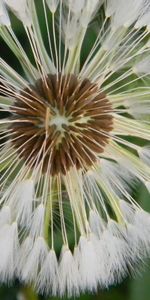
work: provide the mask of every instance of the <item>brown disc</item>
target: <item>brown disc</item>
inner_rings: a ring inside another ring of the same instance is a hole
[[[12,131],[12,141],[13,145],[18,151],[18,156],[26,162],[26,164],[32,168],[40,166],[43,173],[48,172],[53,176],[60,173],[65,175],[71,166],[76,166],[77,170],[82,168],[85,171],[91,167],[98,157],[104,150],[105,145],[108,143],[109,133],[113,127],[112,108],[104,93],[102,93],[96,84],[92,83],[87,79],[80,80],[74,75],[55,75],[49,74],[44,82],[41,78],[36,82],[34,86],[30,86],[21,92],[16,98],[12,111],[12,124],[10,127]]]

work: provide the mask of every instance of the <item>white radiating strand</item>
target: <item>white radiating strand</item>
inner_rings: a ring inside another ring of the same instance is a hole
[[[3,25],[10,26],[10,20],[6,9],[4,5],[4,1],[2,0],[0,2],[0,25]]]
[[[37,67],[44,82],[45,82],[45,77],[48,72],[56,73],[56,69],[54,65],[54,62],[51,61],[50,57],[47,52],[44,45],[43,38],[41,33],[40,26],[38,18],[37,13],[35,2],[30,0],[29,3],[29,7],[32,18],[32,22],[33,30],[30,30],[26,31],[28,36],[29,40],[32,50],[35,60]]]
[[[139,137],[139,135],[140,135],[145,139],[149,141],[150,139],[149,123],[143,122],[139,121],[141,120],[136,120],[128,118],[122,115],[116,114],[115,113],[114,124],[114,128],[112,132],[116,135],[118,134],[123,135],[135,136]],[[128,128],[127,126],[128,124]]]
[[[4,28],[4,27],[1,29],[1,33],[2,37],[4,40],[8,45],[16,57],[17,57],[21,64],[29,81],[31,80],[32,84],[37,78],[38,80],[39,76],[38,72],[34,66],[33,66],[28,57],[28,53],[26,54],[23,48],[15,34],[15,33],[11,27]],[[13,69],[13,73],[15,72]],[[18,76],[19,78],[19,74],[17,74]],[[16,82],[17,84],[17,81]]]
[[[5,0],[5,1],[8,6],[16,15],[23,23],[24,25],[29,26],[31,25],[31,19],[30,12],[28,7],[27,0]]]
[[[36,286],[37,286],[38,291],[41,293],[45,293],[47,295],[53,294],[55,297],[58,291],[59,276],[58,271],[58,264],[56,254],[54,250],[50,250],[42,266],[41,265],[41,270],[38,277]]]
[[[62,296],[66,294],[69,298],[73,296],[78,296],[79,294],[79,290],[80,280],[78,267],[77,262],[69,249],[66,248],[66,246],[63,246],[61,253],[59,267],[59,295]]]
[[[16,260],[18,253],[19,247],[18,234],[17,223],[13,223],[12,225],[5,225],[7,226],[1,228],[0,233],[0,281],[3,282],[8,282],[13,279],[14,279],[15,270]]]
[[[150,91],[146,87],[144,88],[142,90],[142,88],[136,91],[136,89],[134,92],[134,90],[130,92],[126,91],[119,94],[113,95],[109,95],[108,98],[112,104],[114,108],[116,108],[121,105],[123,104],[125,107],[129,107],[136,104],[138,105],[142,103],[149,103],[150,93]]]
[[[16,91],[18,91],[23,88],[27,86],[27,82],[13,69],[1,58],[0,59],[0,63],[1,73],[3,77],[3,81],[6,86],[12,87],[16,89]],[[12,93],[13,89],[12,90],[8,90]]]
[[[42,237],[38,237],[35,241],[31,250],[28,255],[24,266],[21,273],[21,277],[24,282],[29,282],[35,284],[35,282],[36,282],[39,270],[43,265],[48,253],[48,249],[47,245],[45,241]]]
[[[36,238],[38,236],[43,236],[44,230],[44,220],[45,212],[45,208],[43,204],[40,204],[35,210],[33,214],[32,221],[31,219],[31,224],[30,233],[33,238]]]

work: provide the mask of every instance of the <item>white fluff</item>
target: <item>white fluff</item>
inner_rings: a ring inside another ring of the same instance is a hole
[[[135,28],[138,29],[142,27],[148,26],[149,28],[150,24],[150,4],[149,0],[144,0],[144,4],[142,8],[141,12],[137,21],[135,25]]]
[[[73,16],[70,21],[70,26],[67,25],[67,20],[64,20],[62,26],[63,24],[63,31],[67,45],[68,48],[72,48],[78,37],[79,33],[79,27],[77,25],[77,20],[76,16]]]
[[[127,272],[127,267],[126,263],[130,264],[130,259],[131,255],[130,250],[127,243],[126,244],[125,234],[121,227],[114,226],[114,222],[110,221],[106,230],[103,235],[103,242],[105,245],[105,252],[107,264],[108,284],[111,284],[119,282],[126,276]]]
[[[140,254],[141,249],[139,244],[138,233],[135,226],[133,224],[129,223],[127,225],[127,243],[130,250],[131,255],[130,256],[130,260],[126,261],[128,262],[129,269],[131,273],[135,274],[136,272],[136,268],[135,268],[137,264],[142,261],[142,257],[141,252]]]
[[[118,0],[108,0],[106,6],[106,10],[105,11],[106,17],[109,17],[113,15],[117,8],[118,4]]]
[[[105,182],[109,182],[108,183],[111,187],[112,190],[120,197],[124,196],[125,191],[130,192],[131,188],[134,183],[134,179],[135,180],[132,174],[128,168],[126,166],[122,167],[123,166],[119,163],[115,163],[111,161],[108,161],[104,159],[101,159],[101,171],[104,177]],[[109,177],[108,175],[109,173]]]
[[[124,34],[124,30],[120,29],[120,28],[116,30],[117,29],[111,28],[113,29],[109,32],[108,36],[107,34],[103,40],[102,44],[102,48],[106,51],[112,51],[112,49],[115,49],[116,45],[121,42],[119,41],[123,38]],[[113,72],[119,68],[120,68],[119,63],[113,62],[109,67]]]
[[[115,28],[123,26],[128,27],[134,22],[135,22],[139,15],[142,7],[143,5],[143,1],[145,0],[129,0],[123,1],[125,0],[120,0],[116,3],[114,2],[115,9],[114,6],[112,9],[114,10],[113,23],[112,23]]]
[[[91,238],[94,245],[94,247],[96,252],[97,260],[97,270],[98,286],[100,286],[100,288],[105,289],[103,288],[108,288],[109,278],[108,279],[109,275],[107,265],[108,254],[106,250],[106,246],[104,241],[101,236],[100,240],[99,238],[98,240],[94,234],[91,234]]]
[[[141,252],[143,255],[144,256],[150,256],[150,214],[141,209],[142,210],[137,210],[136,214],[135,212],[134,225],[137,231],[137,241],[139,244],[141,248]]]
[[[147,243],[147,235],[146,237],[140,229],[134,224],[128,224],[127,229],[127,233],[128,233],[127,237],[128,237],[127,241],[132,253],[131,260],[130,270],[131,270],[133,274],[137,272],[138,271],[138,267],[136,270],[136,266],[138,266],[138,264],[144,261],[145,257],[149,251],[149,243]]]
[[[11,214],[10,207],[8,206],[3,206],[1,210],[0,211],[0,228],[2,228],[2,226],[6,224],[10,224],[11,220]]]
[[[85,5],[85,0],[79,0],[81,1],[75,0],[67,0],[66,3],[71,11],[75,14],[80,14]]]
[[[58,281],[59,283],[58,274],[58,264],[56,254],[54,250],[50,250],[42,266],[41,265],[41,270],[38,277],[36,285],[39,292],[44,293],[47,295],[53,294],[51,295],[56,295],[58,290]]]
[[[5,225],[0,231],[0,278],[1,282],[6,282],[11,280],[14,279],[15,270],[16,258],[18,254],[19,245],[18,238],[18,234],[17,223],[13,223],[12,225]]]
[[[44,223],[45,209],[43,204],[40,204],[35,210],[33,214],[33,216],[31,222],[30,235],[34,238],[38,237],[39,236],[43,236],[44,228]]]
[[[80,280],[78,267],[77,262],[74,258],[70,250],[64,246],[63,247],[61,253],[59,267],[59,295],[62,296],[66,294],[68,297],[77,296],[79,295],[79,290]]]
[[[103,232],[105,228],[105,224],[104,221],[96,211],[92,210],[91,209],[89,216],[89,221],[90,227],[93,233],[99,238],[101,238]]]
[[[30,26],[31,24],[31,19],[28,6],[27,4],[27,0],[5,0],[6,3],[11,10],[12,8],[12,10],[16,15],[26,26]]]
[[[35,241],[33,247],[30,251],[26,260],[26,262],[22,270],[21,277],[23,281],[27,283],[31,283],[35,284],[35,282],[36,282],[39,270],[43,265],[48,253],[48,250],[47,245],[45,241],[42,237],[38,237]]]
[[[142,102],[142,100],[143,100],[141,97],[141,101],[139,104],[138,102],[136,103],[130,104],[129,107],[128,111],[130,115],[131,114],[134,118],[138,119],[142,119],[141,120],[144,118],[148,117],[150,113],[150,105],[149,101]]]
[[[134,262],[138,262],[138,258],[142,260],[145,255],[149,252],[150,242],[150,214],[140,209],[134,205],[130,204],[123,200],[121,200],[120,203],[120,207],[123,215],[127,223],[126,224],[127,231],[126,232],[126,238],[128,245],[131,250],[131,255],[133,263]]]
[[[86,28],[87,27],[92,17],[96,12],[101,5],[102,5],[104,1],[102,0],[87,0],[86,2],[85,0],[85,5],[83,10],[82,17],[80,19],[80,25],[81,23],[84,28]]]
[[[10,26],[10,20],[6,9],[4,5],[4,1],[2,0],[0,2],[0,24],[3,25]]]
[[[16,218],[20,224],[20,225],[25,226],[29,226],[29,224],[31,220],[32,213],[32,209],[34,197],[34,182],[31,180],[25,180],[17,186],[15,193],[16,194],[15,199],[11,202],[13,202],[13,210],[16,211]]]
[[[17,272],[18,277],[21,278],[21,276],[22,270],[23,270],[27,259],[33,247],[33,239],[31,237],[27,237],[23,242],[19,250],[19,254],[17,258],[16,264]]]
[[[95,245],[93,241],[90,237],[88,238],[81,236],[83,237],[80,237],[78,248],[75,251],[75,252],[74,256],[79,268],[79,272],[81,277],[81,288],[84,290],[92,291],[96,290],[98,284],[99,278],[99,267],[98,263],[97,254],[95,247]]]
[[[144,74],[148,74],[146,75],[150,74],[150,56],[147,57],[136,64],[134,65],[133,70],[136,74],[140,75]]]
[[[144,162],[146,165],[150,166],[150,146],[144,146],[146,147],[141,147],[139,151],[138,152],[138,153],[140,157]]]
[[[124,200],[120,200],[119,204],[121,209],[122,214],[126,221],[132,223],[134,219],[135,211],[135,209],[133,205]]]
[[[59,0],[46,0],[46,2],[49,8],[52,13],[56,13],[55,12],[57,9],[59,2]]]
[[[137,208],[132,216],[133,217],[129,219],[129,223],[127,225],[127,242],[131,253],[130,268],[133,273],[136,271],[135,266],[138,265],[140,259],[141,263],[143,261],[145,257],[149,256],[150,242],[150,214],[149,214],[144,211]]]

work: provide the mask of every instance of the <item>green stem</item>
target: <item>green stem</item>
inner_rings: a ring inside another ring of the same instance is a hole
[[[25,300],[39,300],[39,298],[37,294],[36,294],[32,288],[33,287],[27,286],[25,288],[24,286],[21,290],[21,293],[24,297]]]
[[[56,186],[55,179],[53,182],[53,179],[50,185],[50,192],[48,197],[47,200],[45,214],[44,231],[44,236],[46,241],[49,246],[53,249],[54,238],[53,237],[53,211],[54,199],[56,190]],[[51,244],[50,246],[49,236],[49,232],[50,226],[51,224]]]
[[[50,195],[47,200],[46,206],[45,217],[44,232],[44,236],[47,243],[48,245],[49,243],[49,228],[51,217],[51,209],[52,205],[51,200],[52,202],[52,198]]]

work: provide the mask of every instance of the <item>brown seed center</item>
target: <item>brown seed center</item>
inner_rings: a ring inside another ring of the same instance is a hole
[[[105,146],[108,142],[109,133],[112,129],[113,124],[112,109],[110,102],[106,98],[105,94],[101,92],[96,84],[92,83],[87,79],[80,80],[74,75],[53,75],[49,74],[44,82],[41,78],[36,82],[34,86],[30,86],[22,91],[20,95],[16,97],[16,101],[12,110],[13,120],[11,127],[12,133],[12,142],[14,146],[18,151],[19,157],[24,160],[31,168],[40,167],[43,173],[48,172],[53,176],[60,173],[65,174],[73,165],[78,169],[82,169],[85,171],[91,167],[103,151]]]

